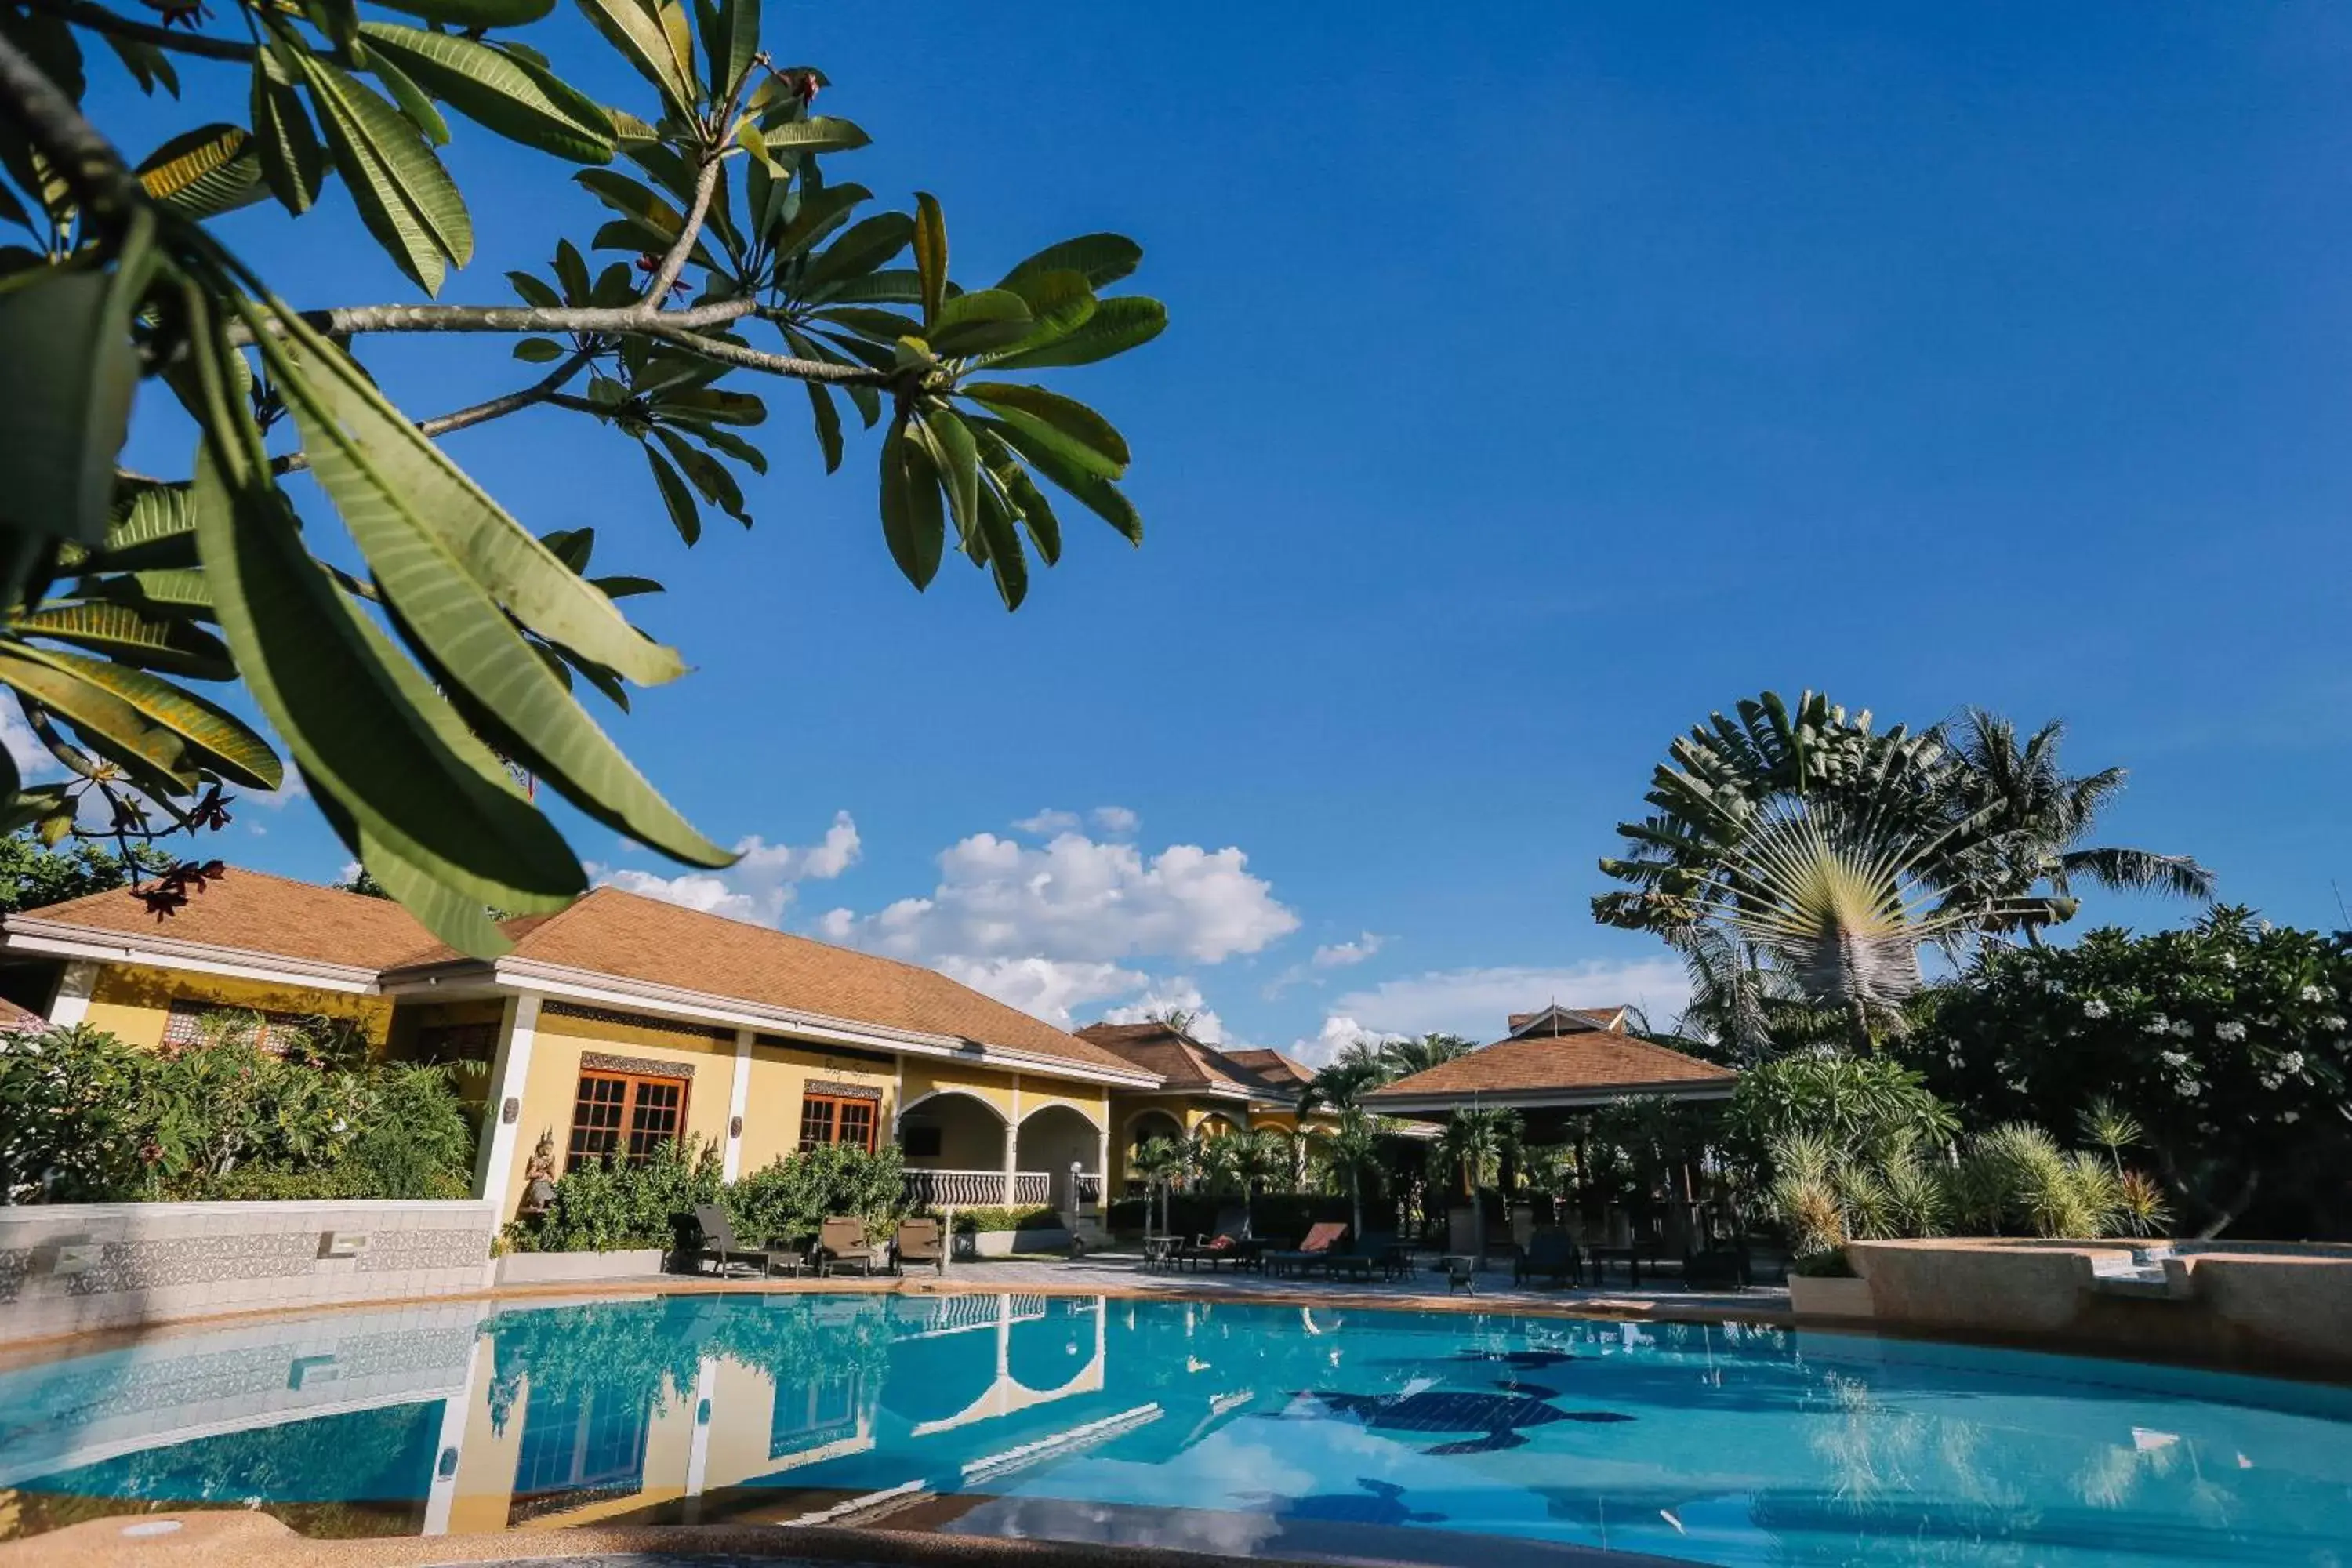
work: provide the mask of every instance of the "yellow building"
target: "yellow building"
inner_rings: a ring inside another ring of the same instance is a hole
[[[1048,1205],[1074,1215],[1098,1203],[1125,1096],[1160,1092],[1161,1075],[922,968],[603,888],[556,914],[506,922],[511,951],[488,961],[445,948],[396,903],[235,868],[161,922],[127,893],[110,892],[7,917],[0,942],[23,992],[26,964],[52,972],[47,1016],[58,1026],[87,1023],[151,1048],[194,1038],[198,1019],[220,1009],[250,1009],[278,1025],[321,1014],[353,1022],[379,1052],[400,1058],[480,1062],[488,1070],[460,1078],[485,1108],[474,1190],[514,1212],[534,1146],[548,1138],[560,1167],[613,1152],[641,1158],[665,1139],[688,1135],[716,1145],[730,1177],[816,1143],[898,1142],[918,1198],[937,1204]]]
[[[1158,1089],[1120,1092],[1112,1100],[1112,1141],[1109,1163],[1113,1192],[1124,1191],[1130,1155],[1139,1145],[1154,1137],[1182,1139],[1270,1128],[1293,1137],[1328,1124],[1329,1117],[1302,1110],[1312,1070],[1277,1051],[1262,1048],[1224,1050],[1195,1039],[1171,1024],[1155,1021],[1130,1025],[1098,1023],[1078,1029],[1076,1036],[1160,1079]]]

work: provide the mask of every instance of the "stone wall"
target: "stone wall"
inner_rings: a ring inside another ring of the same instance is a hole
[[[2081,1242],[1957,1239],[1852,1243],[1848,1253],[1869,1291],[1873,1319],[1882,1323],[1976,1335],[2048,1347],[2202,1363],[2248,1371],[2352,1378],[2352,1247],[2298,1244]]]
[[[484,1289],[496,1222],[489,1204],[465,1202],[321,1202],[69,1205],[0,1209],[0,1342],[237,1312],[348,1303],[419,1300]]]

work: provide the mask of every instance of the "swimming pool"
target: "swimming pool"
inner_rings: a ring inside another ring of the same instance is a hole
[[[595,1522],[887,1521],[895,1527],[1184,1545],[1231,1553],[1405,1554],[1437,1563],[1492,1561],[1496,1536],[1513,1538],[1513,1561],[1541,1560],[1546,1544],[1595,1546],[1703,1563],[2335,1562],[2352,1537],[2352,1391],[2147,1365],[1777,1329],[1031,1295],[667,1297],[514,1311],[466,1304],[335,1315],[198,1332],[0,1373],[0,1531],[24,1536],[96,1514],[195,1504],[262,1507],[313,1535],[432,1533]]]

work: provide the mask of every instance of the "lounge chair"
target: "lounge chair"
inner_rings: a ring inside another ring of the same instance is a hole
[[[696,1205],[690,1215],[673,1216],[673,1227],[682,1233],[689,1225],[697,1234],[689,1249],[698,1273],[704,1263],[715,1263],[721,1276],[736,1262],[756,1264],[763,1277],[781,1268],[796,1276],[806,1260],[800,1251],[788,1248],[749,1248],[740,1243],[724,1211],[715,1205]]]
[[[1311,1226],[1307,1235],[1296,1248],[1268,1251],[1265,1256],[1267,1265],[1275,1272],[1297,1271],[1324,1264],[1339,1249],[1348,1234],[1349,1226],[1339,1222],[1319,1222]]]
[[[1513,1272],[1514,1285],[1523,1284],[1532,1278],[1549,1278],[1555,1285],[1582,1284],[1581,1260],[1573,1240],[1563,1232],[1539,1231],[1533,1235],[1528,1247],[1515,1260]]]
[[[1401,1244],[1394,1233],[1370,1232],[1360,1237],[1351,1249],[1354,1254],[1373,1261],[1384,1279],[1394,1279],[1411,1275],[1414,1268],[1410,1247]]]
[[[1255,1262],[1260,1249],[1253,1243],[1230,1232],[1221,1232],[1214,1236],[1200,1239],[1182,1249],[1181,1259],[1196,1269],[1205,1262],[1213,1271],[1220,1264],[1229,1264],[1238,1269]]]
[[[897,1229],[893,1249],[894,1261],[901,1273],[908,1263],[931,1264],[936,1272],[944,1274],[947,1251],[940,1221],[934,1216],[919,1216],[900,1221]]]
[[[862,1273],[870,1275],[882,1259],[881,1251],[869,1241],[865,1222],[861,1218],[837,1216],[823,1220],[817,1248],[823,1272],[829,1275],[837,1265],[856,1264]]]

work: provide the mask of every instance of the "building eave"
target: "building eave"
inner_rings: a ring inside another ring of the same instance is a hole
[[[488,962],[458,961],[385,973],[383,989],[392,995],[446,994],[456,989],[492,985],[503,991],[528,992],[567,1000],[662,1013],[698,1022],[730,1025],[827,1043],[1123,1088],[1157,1089],[1162,1081],[1158,1074],[1092,1065],[985,1042],[848,1019],[511,956]]]
[[[40,920],[37,916],[9,915],[0,930],[0,945],[11,952],[100,963],[177,970],[277,984],[296,984],[357,994],[380,994],[379,972],[372,967],[349,965],[186,941],[158,933],[133,934]]]
[[[1496,1107],[1525,1110],[1601,1108],[1628,1099],[1660,1098],[1680,1100],[1713,1100],[1729,1099],[1737,1088],[1734,1080],[1682,1080],[1582,1088],[1550,1087],[1528,1089],[1492,1089],[1424,1092],[1391,1097],[1368,1093],[1360,1101],[1366,1110],[1394,1115],[1443,1114],[1471,1107]]]

